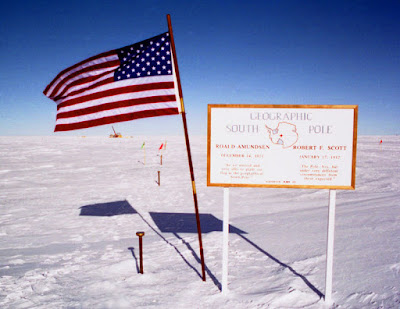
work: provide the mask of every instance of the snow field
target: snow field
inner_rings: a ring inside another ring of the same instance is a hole
[[[207,269],[207,282],[200,279],[199,249],[196,228],[187,226],[185,220],[194,214],[192,191],[183,137],[168,137],[161,167],[158,149],[166,137],[139,137],[116,139],[100,137],[0,137],[0,308],[310,308],[324,308],[325,268],[328,190],[230,188],[231,226],[243,232],[230,234],[229,271],[229,294],[220,294],[222,258],[222,217],[223,189],[206,186],[206,138],[192,137],[191,142],[200,212],[202,216],[203,244]],[[398,202],[400,195],[400,136],[383,137],[384,143],[380,146],[378,137],[358,137],[356,191],[337,191],[337,201],[333,288],[333,297],[336,308],[400,308],[400,211]],[[144,230],[144,275],[138,274],[139,252],[136,231]],[[146,141],[146,165],[144,161],[143,141]],[[161,172],[161,186],[157,184],[157,171]],[[167,225],[162,228],[156,217]]]

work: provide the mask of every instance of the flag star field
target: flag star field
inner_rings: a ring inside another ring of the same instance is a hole
[[[118,56],[121,64],[114,74],[115,81],[138,77],[164,75],[172,75],[172,62],[171,57],[169,36],[168,32],[149,39],[123,48],[118,50]]]

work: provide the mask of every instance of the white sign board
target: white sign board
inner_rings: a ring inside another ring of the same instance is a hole
[[[355,189],[355,168],[357,133],[357,122],[358,106],[350,105],[340,106],[310,105],[208,105],[208,143],[207,182],[208,186],[236,187],[236,186],[251,187],[319,188],[324,189]]]

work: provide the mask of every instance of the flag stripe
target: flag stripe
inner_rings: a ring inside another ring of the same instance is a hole
[[[106,52],[92,57],[82,61],[60,72],[46,88],[43,93],[48,97],[51,97],[51,95],[54,91],[54,89],[59,83],[63,82],[67,79],[69,75],[77,71],[92,65],[94,63],[98,63],[111,61],[118,60],[118,56],[117,55],[116,50],[111,50],[113,51]]]
[[[66,124],[64,123],[56,124],[55,131],[67,131],[86,128],[118,122],[130,121],[136,119],[153,117],[179,114],[178,108],[174,107],[172,108],[165,108],[154,110],[146,110],[138,112],[133,113],[129,112],[124,114],[119,114],[101,118],[90,120],[73,123]]]
[[[135,105],[148,103],[146,98],[156,98],[154,99],[165,96],[172,98],[171,100],[176,100],[175,94],[173,89],[161,89],[159,90],[155,90],[124,94],[107,97],[102,98],[74,105],[63,107],[58,110],[58,114],[64,114],[62,113],[78,110],[82,110],[91,107],[95,107],[103,105],[109,103],[113,103],[117,104],[121,101],[131,101],[135,100]]]
[[[61,118],[56,120],[56,124],[63,124],[81,122],[85,121],[98,119],[115,115],[122,114],[140,112],[146,110],[156,110],[166,108],[174,108],[174,101],[170,101],[168,102],[164,102],[150,103],[142,105],[138,105],[123,107],[115,109],[105,110],[94,113],[73,117],[67,118]]]
[[[89,89],[97,87],[101,85],[114,82],[114,70],[110,70],[95,76],[85,77],[87,78],[82,78],[73,82],[66,86],[64,90],[58,95],[51,99],[57,102],[61,100],[88,90]]]
[[[155,110],[148,110],[135,113],[129,113],[120,115],[116,115],[99,119],[92,120],[86,121],[70,124],[57,124],[55,130],[56,131],[67,131],[86,128],[113,123],[120,122],[128,121],[137,119],[153,117],[161,116],[174,115],[179,113],[177,108],[169,108],[167,109],[162,109],[154,111]]]
[[[58,106],[57,108],[59,109],[63,107],[81,103],[85,101],[89,101],[98,98],[111,96],[124,93],[144,91],[152,90],[165,89],[174,89],[174,84],[170,77],[166,78],[152,78],[149,80],[140,79],[141,82],[152,81],[149,83],[139,84],[134,79],[130,79],[118,82],[106,83],[97,87],[75,95],[68,96],[67,98],[63,99],[57,101]]]
[[[92,82],[88,84],[84,87],[82,85],[81,89],[70,93],[67,97],[55,100],[58,105],[71,99],[74,99],[84,95],[88,95],[93,93],[116,88],[137,85],[156,83],[171,82],[171,81],[175,82],[171,76],[154,76],[146,77],[135,79],[127,79],[115,82],[114,78],[107,76],[102,77],[100,81]],[[107,73],[111,76],[113,74]]]
[[[176,101],[175,94],[168,96],[156,96],[148,97],[146,96],[142,98],[122,100],[118,101],[114,101],[100,105],[92,106],[86,108],[68,111],[62,112],[57,113],[57,119],[76,117],[88,114],[98,113],[97,112],[123,108],[126,107],[144,104]],[[119,98],[126,98],[126,95],[124,95]]]
[[[95,65],[73,73],[63,80],[63,82],[58,84],[53,91],[49,97],[54,98],[60,97],[68,88],[73,82],[78,81],[82,79],[85,81],[86,78],[90,79],[91,78],[96,78],[101,76],[107,72],[111,72],[119,66],[119,61],[109,61],[111,62],[104,63],[100,65]]]

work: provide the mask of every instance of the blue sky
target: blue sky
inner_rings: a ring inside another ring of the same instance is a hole
[[[188,1],[17,1],[0,4],[0,62],[2,70],[0,77],[0,135],[107,135],[111,133],[111,125],[62,133],[53,133],[56,114],[56,104],[42,94],[43,89],[61,70],[98,53],[125,46],[167,31],[166,14],[171,14],[190,135],[206,135],[207,119],[207,104],[223,103],[238,104],[359,104],[359,122],[358,131],[360,135],[385,135],[400,134],[400,1]],[[181,116],[167,116],[114,124],[115,128],[124,135],[177,135],[182,133]]]

